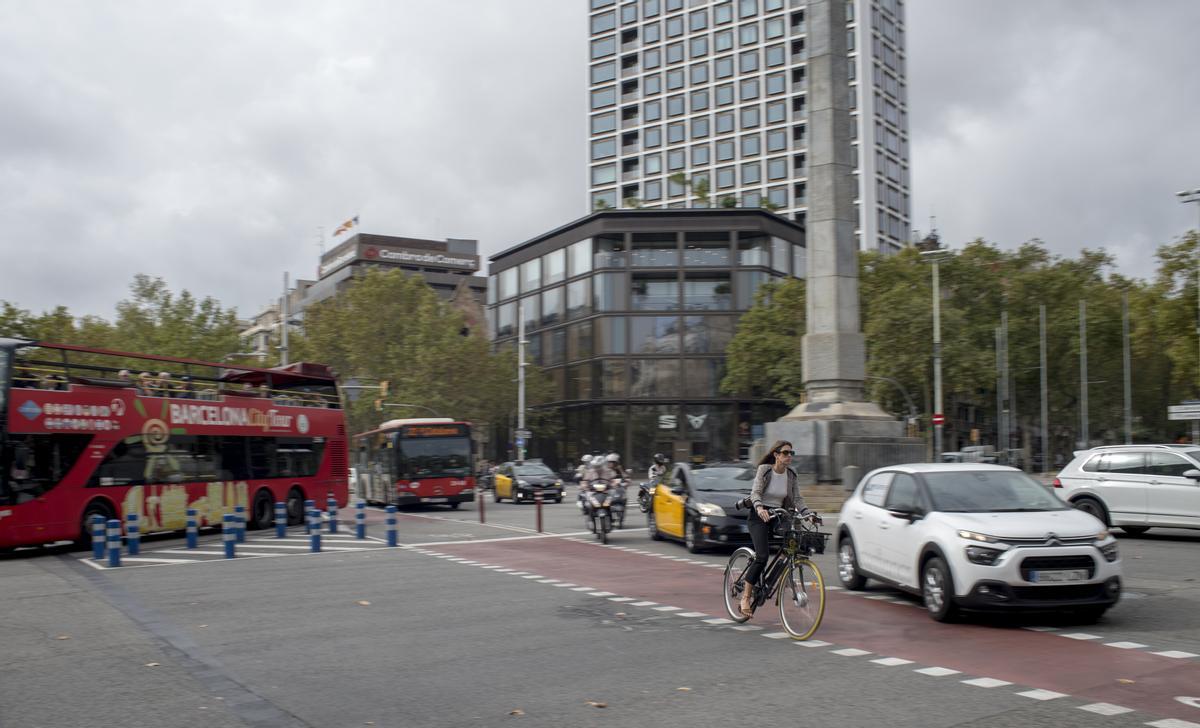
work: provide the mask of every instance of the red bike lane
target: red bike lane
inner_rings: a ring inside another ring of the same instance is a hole
[[[1166,717],[1200,722],[1200,709],[1176,699],[1200,697],[1200,663],[1158,656],[1145,651],[1108,647],[1098,643],[1012,627],[994,627],[981,624],[941,624],[931,621],[922,609],[876,601],[835,591],[828,594],[825,615],[815,639],[869,651],[881,657],[899,657],[930,666],[946,667],[965,673],[964,677],[988,677],[1062,693],[1081,699],[1114,704]],[[564,539],[544,539],[437,545],[436,551],[540,575],[718,617],[727,617],[721,595],[723,570]],[[765,605],[751,623],[769,630],[782,630],[772,604]]]

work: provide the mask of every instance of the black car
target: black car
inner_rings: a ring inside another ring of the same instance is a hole
[[[647,517],[651,537],[656,540],[666,537],[683,541],[689,551],[696,553],[712,546],[723,545],[737,546],[750,543],[747,521],[748,511],[735,509],[734,504],[749,495],[757,469],[754,464],[746,462],[713,463],[701,469],[693,469],[684,463],[676,463],[669,478],[659,481]]]
[[[521,463],[505,463],[500,466],[494,478],[493,498],[497,503],[504,499],[508,499],[515,503],[532,501],[537,494],[548,500],[552,499],[557,503],[561,503],[563,496],[563,484],[561,479],[545,465],[539,462],[527,462]]]

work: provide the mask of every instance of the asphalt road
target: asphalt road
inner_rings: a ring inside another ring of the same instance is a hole
[[[535,507],[488,501],[483,525],[474,504],[457,511],[435,508],[400,515],[401,549],[383,545],[382,513],[371,511],[369,540],[325,536],[323,554],[310,554],[300,536],[281,542],[255,532],[234,561],[183,549],[181,539],[160,536],[144,543],[142,560],[114,570],[91,564],[85,553],[51,549],[0,559],[0,727],[75,726],[643,726],[706,726],[733,721],[796,726],[1200,726],[1200,590],[1196,557],[1200,531],[1153,531],[1139,538],[1121,538],[1128,595],[1099,624],[1084,626],[1054,620],[977,618],[951,626],[931,622],[915,600],[879,586],[860,594],[832,591],[823,627],[808,644],[781,639],[776,618],[760,614],[743,630],[723,622],[719,583],[728,551],[691,556],[677,543],[651,541],[636,510],[606,548],[585,532],[572,500],[543,508],[545,534],[535,532]],[[819,560],[829,584],[837,584],[832,550]],[[199,552],[218,551],[219,535],[205,534]]]

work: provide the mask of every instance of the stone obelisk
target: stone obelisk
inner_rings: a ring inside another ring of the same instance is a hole
[[[808,262],[806,297],[807,332],[803,339],[803,373],[807,399],[781,420],[766,425],[768,444],[778,438],[792,441],[797,453],[796,468],[822,481],[840,478],[840,467],[855,459],[854,450],[903,438],[903,425],[872,402],[864,401],[865,343],[859,312],[855,198],[857,181],[853,173],[852,130],[845,6],[845,0],[814,0],[806,5],[809,27],[809,156],[807,232]],[[863,215],[875,214],[873,210],[862,210]]]

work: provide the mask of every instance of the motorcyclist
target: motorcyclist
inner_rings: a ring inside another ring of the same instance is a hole
[[[588,454],[584,454],[581,458],[581,462],[575,471],[575,477],[577,482],[582,482],[585,473],[589,467],[592,460],[592,456]]]
[[[662,453],[656,453],[653,457],[653,462],[648,471],[648,479],[652,484],[664,477],[667,471],[667,467],[668,459],[666,455]]]

